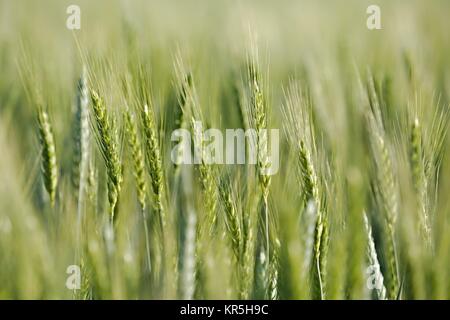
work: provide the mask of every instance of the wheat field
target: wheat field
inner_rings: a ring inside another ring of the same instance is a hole
[[[448,15],[449,1],[341,1],[118,1],[16,1],[0,0],[0,220],[0,299],[422,299],[450,299],[450,142],[447,135],[450,116],[450,44]],[[189,165],[180,160],[192,151],[205,155],[206,137],[183,148],[172,140],[175,131],[195,135],[199,123],[220,133],[232,129],[278,132],[278,140],[272,135],[257,135],[245,140],[244,159],[249,160],[250,145],[260,151],[252,163],[210,163],[203,158]],[[382,30],[368,30],[366,8],[373,3],[380,6]],[[75,3],[81,9],[80,30],[68,30],[66,9]],[[267,173],[276,155],[280,164],[275,172]]]

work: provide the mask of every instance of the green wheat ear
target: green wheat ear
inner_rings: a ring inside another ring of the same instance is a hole
[[[285,121],[285,130],[289,141],[295,152],[295,158],[298,170],[300,196],[302,203],[302,207],[308,215],[314,212],[314,217],[306,217],[311,223],[314,222],[314,226],[309,226],[311,233],[310,237],[311,245],[307,244],[309,248],[307,254],[309,261],[305,261],[304,264],[309,270],[312,279],[311,290],[313,298],[324,299],[326,295],[326,278],[327,258],[329,235],[328,217],[325,206],[326,194],[318,175],[318,171],[321,163],[318,161],[317,148],[314,137],[314,124],[312,120],[312,105],[309,97],[300,90],[294,81],[288,89],[286,96],[286,100],[282,110]]]
[[[314,239],[313,250],[314,256],[311,264],[313,277],[317,282],[321,300],[325,297],[326,264],[326,260],[328,245],[328,226],[327,217],[323,213],[319,191],[318,179],[312,162],[311,155],[303,140],[301,140],[299,146],[299,162],[303,202],[305,209],[309,201],[312,201],[316,208],[316,222],[314,232]]]
[[[145,160],[142,152],[141,145],[134,117],[128,109],[124,114],[126,131],[128,135],[128,140],[129,146],[131,150],[131,159],[133,163],[133,171],[136,182],[136,187],[138,195],[138,199],[142,210],[145,210],[146,204],[146,196],[147,186],[145,178]]]
[[[368,95],[373,97],[371,101],[372,110],[367,115],[368,124],[371,149],[376,172],[375,185],[376,196],[378,196],[378,204],[381,210],[384,214],[384,218],[387,236],[386,244],[387,274],[388,285],[387,289],[388,299],[396,299],[400,287],[398,271],[398,262],[396,245],[395,228],[398,212],[398,208],[397,187],[392,164],[391,153],[384,129],[381,113],[373,83],[372,77],[369,81]]]
[[[78,82],[77,88],[76,105],[74,124],[74,152],[72,172],[72,176],[74,188],[78,191],[77,196],[80,203],[83,201],[83,196],[85,192],[88,172],[88,165],[90,154],[90,139],[89,116],[88,103],[89,101],[86,74],[86,70],[83,68],[83,72]]]
[[[271,176],[265,172],[270,165],[268,161],[268,136],[267,132],[268,126],[268,114],[269,106],[265,98],[259,68],[257,47],[255,45],[251,50],[248,60],[247,76],[249,95],[250,101],[246,111],[249,122],[256,131],[256,135],[255,139],[257,154],[257,175],[258,181],[261,191],[261,203],[260,236],[261,240],[260,249],[260,259],[257,260],[257,268],[256,279],[259,286],[264,292],[266,298],[276,297],[277,288],[274,287],[277,283],[273,276],[278,276],[277,271],[272,268],[277,268],[277,261],[272,259],[277,256],[271,252],[272,244],[269,208],[269,193],[271,181]]]
[[[194,137],[194,144],[200,146],[198,151],[201,156],[201,160],[197,167],[199,175],[200,184],[203,192],[206,212],[206,218],[203,222],[199,224],[199,234],[206,232],[210,234],[214,234],[217,226],[217,215],[218,199],[220,195],[218,191],[217,180],[217,173],[214,166],[205,162],[206,158],[203,147],[205,143],[202,136],[197,134],[197,129],[195,125],[196,121],[203,121],[203,116],[196,92],[195,84],[192,73],[188,72],[184,69],[183,62],[178,58],[176,69],[181,95],[180,93],[181,118],[178,125],[182,126],[187,120],[187,115],[191,116],[189,125],[191,132]]]
[[[150,236],[147,224],[146,203],[146,199],[147,185],[145,177],[145,159],[142,152],[141,143],[138,134],[137,125],[131,111],[127,109],[124,114],[126,131],[128,136],[128,141],[131,152],[131,159],[133,163],[133,172],[135,179],[137,192],[143,220],[144,232],[145,236],[146,254],[147,264],[150,271],[151,269],[150,240]]]
[[[155,196],[156,206],[159,216],[161,226],[164,227],[166,222],[163,202],[164,196],[164,190],[163,173],[161,156],[159,142],[157,125],[153,108],[145,104],[142,110],[143,135],[145,147],[146,156],[151,183],[152,190]]]
[[[425,174],[424,160],[423,155],[421,126],[417,117],[415,119],[411,127],[410,144],[410,161],[412,173],[413,185],[416,193],[417,203],[419,210],[419,219],[422,232],[424,238],[427,246],[431,247],[431,232],[427,202],[427,180]]]
[[[268,139],[267,134],[263,134],[263,130],[267,130],[267,107],[262,90],[262,85],[256,59],[254,60],[250,61],[248,70],[249,84],[251,98],[250,113],[252,117],[251,120],[257,132],[257,136],[256,141],[258,154],[257,161],[259,172],[258,176],[264,199],[267,199],[268,196],[271,179],[270,175],[265,174],[266,169],[270,166],[267,156],[268,149]]]
[[[236,261],[240,260],[242,256],[242,236],[241,223],[239,217],[235,200],[232,193],[232,187],[228,185],[224,185],[219,189],[221,196],[226,218],[226,225],[231,243],[231,245]]]
[[[92,90],[91,93],[92,107],[94,118],[97,128],[97,141],[106,166],[108,179],[107,183],[108,189],[108,198],[110,206],[110,212],[109,212],[111,221],[114,221],[116,208],[122,183],[122,170],[118,151],[119,149],[117,139],[117,134],[114,123],[109,121],[106,108],[103,101],[96,91]]]
[[[37,115],[40,141],[41,148],[42,164],[42,171],[44,183],[45,188],[48,193],[50,201],[51,206],[53,207],[55,203],[57,183],[57,168],[56,153],[54,137],[52,128],[47,111],[40,107],[38,109],[38,117]]]

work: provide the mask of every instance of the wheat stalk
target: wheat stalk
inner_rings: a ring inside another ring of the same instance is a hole
[[[126,131],[128,135],[128,141],[131,152],[131,159],[133,163],[133,174],[135,179],[138,196],[138,200],[141,208],[144,230],[145,238],[146,252],[147,264],[150,271],[151,269],[150,240],[150,239],[147,221],[146,206],[146,199],[147,185],[145,177],[145,160],[141,148],[141,143],[137,131],[135,120],[130,110],[127,109],[124,114]]]
[[[326,278],[326,267],[328,244],[328,219],[323,205],[325,194],[321,189],[319,178],[317,174],[317,167],[319,166],[316,143],[314,137],[314,133],[312,119],[311,103],[307,95],[303,95],[296,84],[292,83],[286,94],[286,101],[282,109],[285,122],[285,130],[288,140],[295,151],[298,167],[298,173],[300,188],[300,195],[304,209],[308,214],[314,207],[315,219],[309,219],[315,222],[312,264],[307,263],[311,268],[313,280],[318,283],[314,286],[318,287],[318,296],[321,300],[325,298]]]
[[[84,268],[83,259],[83,254],[81,250],[83,231],[83,217],[86,204],[85,203],[85,195],[87,191],[89,163],[90,157],[90,139],[89,116],[88,102],[89,102],[86,74],[86,70],[84,67],[82,74],[78,82],[76,100],[75,123],[74,143],[75,147],[74,152],[73,167],[73,180],[75,188],[79,191],[76,193],[77,203],[77,242],[76,259]],[[83,292],[88,291],[89,289],[89,281],[88,277],[85,277],[83,283]],[[86,295],[80,292],[80,294],[84,299]]]
[[[197,259],[196,254],[199,250],[197,244],[197,214],[193,205],[192,180],[192,172],[190,166],[183,165],[181,168],[182,195],[185,205],[185,210],[182,211],[185,213],[185,221],[180,246],[181,253],[180,262],[181,275],[180,276],[180,294],[182,299],[189,300],[193,299],[196,289],[196,276],[198,259]]]
[[[378,299],[382,300],[386,300],[386,289],[384,283],[384,279],[379,262],[375,246],[375,243],[372,234],[372,229],[370,225],[367,217],[364,212],[364,222],[366,230],[367,238],[368,242],[367,243],[367,253],[369,261],[370,266],[372,266],[375,270],[375,282],[377,285],[376,290]]]
[[[271,181],[271,176],[267,173],[267,169],[271,166],[268,160],[268,136],[267,132],[268,112],[268,106],[264,98],[262,83],[260,76],[257,49],[253,47],[248,59],[248,68],[247,72],[248,86],[250,97],[247,113],[248,121],[256,131],[255,143],[257,152],[257,171],[259,186],[261,190],[262,213],[261,217],[262,223],[260,230],[264,233],[265,242],[260,244],[265,248],[265,252],[260,251],[258,262],[263,264],[258,268],[257,279],[264,282],[263,287],[266,297],[270,297],[270,284],[273,279],[270,279],[271,253],[270,246],[269,211],[268,204],[269,189]]]
[[[251,292],[251,287],[253,283],[254,279],[255,255],[256,243],[255,234],[256,220],[254,215],[253,204],[251,203],[249,207],[243,209],[242,220],[242,254],[241,265],[240,269],[242,274],[240,287],[239,294],[240,299],[249,299]]]

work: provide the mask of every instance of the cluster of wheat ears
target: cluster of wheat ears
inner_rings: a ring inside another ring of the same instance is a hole
[[[174,63],[174,88],[177,98],[172,111],[156,108],[148,68],[138,62],[120,78],[119,94],[122,106],[113,109],[105,97],[109,94],[87,65],[78,82],[69,150],[57,150],[51,116],[42,102],[37,107],[37,125],[40,144],[41,180],[46,192],[41,194],[45,219],[53,220],[49,232],[62,227],[57,216],[72,202],[76,208],[74,251],[73,264],[81,265],[81,288],[73,290],[76,298],[122,297],[131,292],[137,297],[194,299],[218,296],[245,299],[311,298],[316,299],[353,298],[397,299],[445,296],[449,283],[439,284],[442,270],[431,263],[443,246],[436,227],[437,192],[448,121],[448,110],[438,102],[432,104],[431,116],[425,114],[418,96],[395,123],[389,120],[389,96],[384,83],[377,82],[369,70],[359,77],[355,127],[361,127],[360,146],[363,157],[341,157],[346,146],[333,145],[323,133],[310,89],[302,81],[292,80],[284,91],[284,103],[280,106],[287,168],[279,173],[284,179],[295,176],[282,186],[296,199],[285,205],[279,205],[285,200],[279,191],[272,197],[272,176],[263,174],[268,158],[260,154],[256,165],[211,165],[203,162],[194,165],[174,164],[167,155],[166,137],[170,129],[183,128],[194,131],[194,121],[214,122],[200,105],[196,89],[196,78],[179,56]],[[241,72],[234,82],[235,109],[240,116],[242,128],[267,129],[275,126],[271,121],[272,108],[257,51],[252,48]],[[71,153],[70,186],[62,186],[58,155],[67,151]],[[287,205],[295,218],[287,223],[279,214]],[[256,141],[246,141],[264,147],[268,142],[267,137],[260,135]],[[127,218],[136,222],[133,228],[120,228]],[[216,268],[225,274],[210,272]]]

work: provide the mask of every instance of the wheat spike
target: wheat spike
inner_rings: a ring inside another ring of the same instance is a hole
[[[39,107],[38,112],[38,125],[41,148],[42,166],[42,171],[44,183],[45,188],[49,196],[51,206],[55,206],[56,190],[58,181],[57,172],[57,168],[56,153],[54,137],[52,128],[47,111],[46,111],[41,107]]]
[[[92,107],[94,118],[97,128],[97,139],[101,153],[105,162],[108,176],[108,198],[110,206],[110,218],[113,222],[115,218],[115,212],[118,201],[120,191],[122,182],[122,170],[118,151],[119,149],[117,139],[117,134],[114,122],[110,122],[105,105],[103,101],[96,91],[92,90],[91,93]]]
[[[386,289],[384,283],[384,279],[379,262],[375,246],[375,243],[372,234],[372,229],[370,225],[367,217],[364,212],[364,220],[367,236],[367,253],[369,261],[369,265],[375,269],[375,284],[377,285],[376,290],[378,299],[382,300],[386,300]]]

